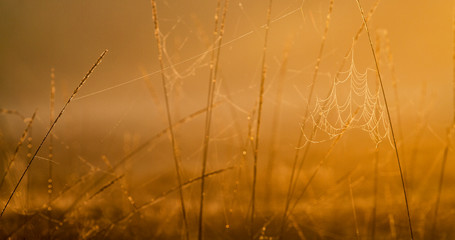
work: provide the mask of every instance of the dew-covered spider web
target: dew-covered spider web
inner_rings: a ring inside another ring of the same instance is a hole
[[[313,108],[307,120],[306,125],[310,125],[317,134],[312,137],[305,133],[306,141],[317,142],[323,142],[340,136],[349,129],[359,129],[368,133],[373,142],[377,145],[386,139],[390,139],[390,125],[388,121],[386,108],[381,98],[382,97],[377,77],[377,73],[374,69],[366,68],[364,72],[359,71],[356,67],[354,59],[354,50],[349,54],[350,61],[350,65],[347,70],[339,73],[331,80],[330,93],[325,97],[317,97]]]

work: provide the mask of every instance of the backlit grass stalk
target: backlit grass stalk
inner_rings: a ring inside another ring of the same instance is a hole
[[[453,129],[454,130],[453,126],[447,130],[447,140],[446,144],[444,148],[443,156],[440,173],[439,178],[438,186],[438,190],[435,203],[433,219],[431,231],[431,238],[434,239],[438,239],[437,227],[439,208],[442,190],[443,187],[445,168],[448,156],[449,149],[451,145],[451,141],[450,140],[452,133]]]
[[[36,156],[53,129],[58,121],[61,117],[69,104],[80,89],[84,84],[88,78],[92,73],[97,66],[98,66],[108,50],[105,50],[100,56],[95,63],[86,74],[79,84],[73,92],[57,116],[41,141],[32,157],[29,161],[27,165],[15,187],[9,197],[0,215],[0,217],[2,217],[7,207],[15,193],[25,175],[36,157]]]
[[[2,187],[7,175],[9,172],[13,163],[15,160],[18,154],[20,149],[28,134],[31,129],[32,124],[36,116],[36,114],[37,110],[35,110],[22,135],[15,149],[13,156],[9,161],[5,171],[0,182],[0,188]]]
[[[226,220],[231,219],[234,211],[231,211],[234,205],[242,202],[239,195],[241,183],[240,179],[242,174],[242,170],[246,167],[248,147],[252,147],[253,125],[253,121],[256,111],[257,104],[254,104],[253,109],[248,113],[247,120],[247,135],[245,140],[243,140],[239,133],[240,143],[242,147],[241,150],[241,155],[240,160],[237,164],[236,175],[235,179],[233,180],[234,184],[233,190],[230,194],[231,198],[229,205],[231,206],[230,209],[226,215]],[[234,117],[236,113],[231,104],[231,112]],[[249,210],[250,205],[248,205],[247,215],[249,214]],[[226,226],[226,230],[230,229],[230,226]],[[228,94],[227,97],[230,98],[230,94]],[[244,171],[248,172],[248,168]],[[235,117],[233,119],[237,119]]]
[[[294,209],[295,209],[299,202],[306,192],[312,182],[318,173],[319,171],[326,162],[332,152],[339,141],[349,128],[354,120],[360,109],[361,108],[357,108],[351,118],[346,123],[341,131],[333,141],[327,152],[324,157],[320,160],[318,165],[308,180],[300,194],[298,195],[294,204],[289,210],[289,214],[291,214]],[[284,230],[283,233],[284,235]]]
[[[122,174],[103,186],[97,191],[93,194],[91,196],[87,201],[91,200],[92,199],[96,196],[100,194],[106,190],[110,187],[115,183],[120,180],[126,175],[124,174]]]
[[[356,43],[363,32],[365,28],[365,24],[366,23],[362,22],[353,39],[352,45],[351,46],[347,51],[344,56],[341,64],[336,74],[335,78],[336,80],[340,77],[338,76],[344,71],[342,71],[346,63],[348,58],[352,51]],[[366,20],[366,22],[367,24],[375,12],[381,0],[376,0],[373,6],[370,10],[365,18]]]
[[[173,156],[175,165],[178,184],[178,189],[184,227],[184,234],[187,240],[189,239],[189,231],[188,226],[187,215],[184,200],[182,185],[183,181],[182,180],[180,162],[180,158],[174,132],[170,110],[169,97],[169,91],[167,87],[167,82],[166,77],[164,72],[163,51],[161,41],[157,8],[155,0],[151,0],[153,20],[154,24],[154,35],[156,40],[158,53],[158,58],[160,66],[160,71],[165,101],[165,105],[170,137],[173,151]]]
[[[396,156],[399,170],[400,174],[404,197],[406,208],[409,226],[410,234],[411,239],[414,239],[410,213],[407,195],[405,180],[404,178],[400,160],[395,136],[392,122],[388,105],[387,100],[384,89],[381,73],[379,69],[378,61],[374,49],[372,41],[368,27],[365,17],[364,12],[359,0],[356,0],[359,9],[365,26],[365,30],[367,34],[369,43],[373,56],[378,76],[380,83],[382,94],[384,99],[384,103],[386,107],[388,119],[389,123]]]
[[[54,154],[53,153],[53,137],[52,133],[49,137],[49,151],[48,160],[49,158],[48,165],[48,178],[47,182],[48,202],[47,206],[48,228],[48,239],[52,239],[51,233],[52,223],[51,218],[52,220],[52,204],[51,206],[53,188],[52,163]],[[52,68],[51,71],[51,77],[50,100],[50,117],[49,115],[50,122],[50,126],[52,126],[53,120],[54,122],[55,108],[55,77],[54,68]]]
[[[200,205],[199,212],[198,235],[199,240],[203,239],[203,214],[205,191],[205,177],[208,154],[209,147],[210,135],[212,116],[213,105],[215,94],[219,60],[224,32],[225,20],[229,1],[225,0],[224,8],[220,28],[218,33],[218,23],[219,15],[221,4],[221,0],[218,0],[217,7],[215,15],[215,22],[214,37],[217,41],[217,52],[216,49],[212,48],[210,67],[209,81],[207,101],[207,110],[206,114],[205,125],[203,149],[203,154],[201,176],[201,186]]]
[[[298,162],[300,158],[300,153],[304,137],[304,133],[305,123],[309,115],[312,98],[317,78],[319,71],[326,40],[327,39],[328,31],[330,26],[331,16],[333,9],[334,0],[330,0],[328,12],[326,18],[325,27],[321,42],[317,59],[314,69],[310,91],[307,100],[307,104],[303,119],[302,128],[297,142],[295,155],[289,183],[283,216],[281,221],[280,234],[279,238],[282,239],[286,222],[287,215],[293,194],[294,194],[298,179],[300,171],[296,171]],[[309,144],[305,144],[305,151],[307,152],[309,148]],[[300,166],[302,166],[304,160],[303,158]]]
[[[26,198],[26,204],[27,208],[26,221],[28,220],[31,207],[31,182],[32,184],[31,177],[31,173],[30,170],[27,174],[27,178],[26,193],[27,193]],[[27,156],[26,154],[27,159],[31,158],[32,157],[33,139],[32,135],[33,131],[32,132],[33,127],[31,126],[28,132],[27,143]]]
[[[130,219],[138,213],[162,201],[169,195],[174,192],[179,191],[182,189],[187,187],[196,182],[202,178],[203,177],[199,176],[195,178],[193,178],[185,182],[181,185],[171,188],[154,198],[150,200],[139,206],[128,214],[120,218],[113,222],[108,226],[97,231],[93,233],[95,238],[101,232],[110,230],[114,228],[114,227],[122,222],[128,221]],[[206,172],[205,178],[215,175],[234,169],[234,167],[229,167],[221,169],[207,173]]]
[[[309,141],[305,143],[304,147],[301,147],[304,134],[304,132],[302,131],[299,138],[298,143],[296,147],[296,153],[295,158],[294,165],[292,169],[295,169],[299,158],[299,154],[302,148],[304,148],[303,153],[302,159],[298,168],[298,170],[295,170],[297,175],[293,178],[291,174],[291,179],[290,183],[292,183],[293,179],[299,179],[299,177],[304,161],[308,155],[311,144],[311,140],[312,140],[317,131],[317,127],[314,128],[310,135]],[[342,72],[347,60],[360,36],[364,29],[364,24],[363,21],[356,34],[353,39],[351,46],[345,54],[341,65],[335,76],[335,82],[339,77]],[[366,19],[367,24],[374,13],[376,9],[379,4],[380,0],[377,0],[373,6],[370,10]],[[297,183],[294,183],[294,186],[289,188],[293,190],[289,192],[290,196],[289,200],[290,202],[293,194],[294,194]],[[322,116],[318,116],[317,120],[315,125],[318,126]],[[330,96],[332,89],[330,89],[327,94],[327,98]],[[304,128],[305,124],[301,127]]]
[[[157,142],[158,139],[168,134],[169,134],[169,127],[168,127],[160,131],[137,147],[126,155],[122,157],[119,161],[110,167],[109,168],[110,172],[106,173],[95,181],[91,183],[87,189],[91,189],[96,187],[105,182],[107,177],[111,177],[113,173],[119,169],[122,165],[126,163],[139,153]],[[55,199],[61,197],[65,193],[72,189],[76,184],[84,182],[88,177],[88,176],[100,171],[99,168],[90,167],[91,171],[85,175],[73,185],[69,186],[62,190],[59,195],[53,198]],[[181,119],[173,124],[174,129],[175,128],[192,120],[200,115],[206,111],[206,108],[203,108]],[[215,103],[213,107],[217,107],[219,103]],[[137,210],[137,206],[135,203],[135,207]]]
[[[54,204],[66,194],[70,192],[76,187],[82,185],[82,184],[87,182],[87,179],[95,174],[99,172],[99,170],[95,171],[91,171],[80,177],[78,180],[71,184],[66,184],[64,188],[57,194],[54,194],[53,198],[51,203]],[[15,229],[9,233],[4,237],[7,239],[11,237],[12,237],[28,224],[31,220],[38,216],[39,216],[43,215],[39,212],[35,212],[34,214],[27,216],[27,217],[24,222]],[[66,210],[62,215],[64,216],[68,212],[70,211]],[[42,207],[45,209],[47,203]],[[30,171],[26,172],[30,174]]]
[[[170,129],[167,127],[145,141],[134,149],[132,150],[113,166],[112,170],[113,172],[117,170],[121,165],[125,163],[141,151],[145,149],[149,146],[156,142],[158,139],[167,134],[169,134]],[[205,108],[203,108],[181,119],[173,124],[173,128],[175,129],[175,128],[192,120],[208,110]],[[214,104],[213,103],[213,108],[217,107],[222,102],[218,102]]]
[[[252,197],[252,204],[250,220],[251,228],[251,238],[254,238],[253,232],[254,232],[255,205],[256,190],[257,180],[257,166],[258,160],[259,140],[261,120],[263,100],[265,80],[267,71],[266,62],[266,56],[268,41],[268,37],[269,33],[271,16],[272,4],[272,0],[270,0],[267,12],[267,23],[265,29],[265,35],[263,48],[262,67],[262,71],[260,85],[258,100],[258,112],[256,126],[256,131],[254,147],[253,156],[254,156],[253,169],[253,174]]]
[[[127,187],[121,182],[119,182],[120,187],[124,195],[128,200],[132,208],[137,209],[136,203],[135,202]],[[117,177],[119,177],[115,174],[114,169],[108,158],[104,155],[101,158],[107,166],[108,168],[111,172],[111,174]]]

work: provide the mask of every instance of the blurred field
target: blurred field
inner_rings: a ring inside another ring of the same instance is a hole
[[[105,49],[109,51],[69,104],[37,154],[0,219],[0,239],[187,239],[217,239],[411,239],[403,189],[385,104],[372,51],[356,1],[283,0],[274,2],[230,0],[226,6],[224,1],[156,1],[161,46],[157,46],[152,1],[5,1],[0,3],[0,174],[4,177],[0,186],[0,207],[4,207],[37,148],[62,108],[86,73]],[[406,187],[414,239],[454,239],[455,205],[453,147],[454,106],[453,1],[408,1],[362,0],[363,6],[384,87]],[[213,91],[213,107],[208,145],[204,145],[210,76],[217,81]],[[202,169],[205,147],[207,151],[202,229],[199,224],[200,215]],[[188,230],[184,224],[180,188],[182,192]],[[175,154],[180,172],[181,186],[176,172]],[[160,48],[162,52],[164,71],[159,64]],[[168,111],[174,134],[169,134]],[[169,105],[167,109],[164,91],[168,91]],[[167,87],[163,91],[161,72]],[[51,81],[56,82],[53,96]],[[174,153],[172,137],[177,145]],[[36,117],[29,123],[36,109]]]

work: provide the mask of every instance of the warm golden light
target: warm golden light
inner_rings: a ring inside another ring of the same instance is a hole
[[[0,2],[0,53],[0,178],[0,239],[347,239],[452,239],[455,235],[451,222],[455,219],[453,204],[453,140],[455,121],[455,49],[455,19],[453,1],[317,0],[250,1],[238,0],[196,1],[7,1]]]

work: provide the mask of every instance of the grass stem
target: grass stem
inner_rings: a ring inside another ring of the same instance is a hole
[[[29,161],[27,165],[15,187],[9,197],[0,215],[0,219],[2,217],[6,209],[25,175],[36,157],[36,156],[53,129],[58,121],[60,119],[67,107],[74,97],[85,83],[86,81],[93,72],[94,70],[101,62],[108,50],[105,50],[100,56],[95,63],[86,74],[79,84],[75,89],[61,110],[55,119],[52,123],[49,129],[46,133],[32,157]]]
[[[411,239],[415,239],[414,238],[411,219],[408,200],[405,181],[403,173],[399,156],[398,149],[395,136],[392,122],[390,113],[386,96],[381,75],[377,58],[374,49],[371,37],[365,17],[364,12],[359,0],[356,0],[359,8],[368,38],[369,43],[373,56],[381,88],[381,90],[384,100],[384,104],[385,104],[392,137],[395,153],[397,161],[400,174],[403,191],[406,208],[409,226],[410,234]]]

